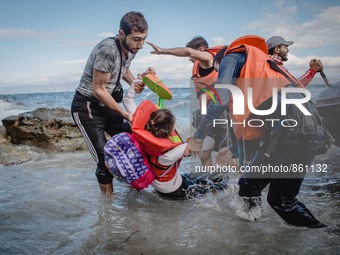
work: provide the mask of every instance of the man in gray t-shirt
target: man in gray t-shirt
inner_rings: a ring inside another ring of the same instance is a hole
[[[106,73],[110,73],[110,78],[106,85],[106,90],[111,94],[117,86],[120,87],[118,82],[117,82],[119,78],[123,78],[129,68],[131,62],[135,56],[135,54],[128,54],[126,58],[121,59],[120,54],[119,48],[116,43],[118,39],[117,37],[111,37],[103,40],[97,44],[91,53],[88,59],[82,76],[80,82],[79,87],[75,90],[88,97],[89,97],[98,102],[100,102],[93,94],[93,74],[95,70]]]
[[[129,68],[131,62],[134,58],[136,53],[143,47],[146,38],[148,34],[148,24],[144,17],[141,13],[132,11],[124,15],[121,20],[119,32],[117,36],[104,39],[95,46],[88,59],[82,76],[71,106],[72,117],[79,128],[86,142],[90,152],[97,164],[96,174],[100,187],[101,191],[109,197],[113,196],[112,176],[105,165],[104,159],[103,148],[107,141],[105,132],[112,136],[120,132],[131,132],[129,121],[131,122],[132,116],[118,104],[122,101],[123,91],[120,81],[121,78],[130,85],[135,79]],[[135,82],[136,93],[140,93],[144,88],[143,82]]]

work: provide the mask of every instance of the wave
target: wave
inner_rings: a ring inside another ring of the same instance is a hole
[[[10,102],[9,100],[5,98],[6,99],[0,99],[0,120],[2,120],[4,119],[9,116],[16,115],[17,115],[26,111],[27,111],[27,108],[23,107],[22,106],[21,104],[17,103]],[[2,121],[0,122],[0,126],[2,126]]]
[[[4,99],[0,99],[0,109],[9,109],[12,105],[8,100]]]

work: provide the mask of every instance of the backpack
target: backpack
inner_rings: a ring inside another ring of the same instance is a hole
[[[151,169],[146,156],[142,150],[140,145],[133,135],[125,132],[114,135],[104,146],[104,155],[105,163],[111,174],[115,177],[120,181],[128,184],[132,186],[139,191],[143,189],[148,187],[155,178],[155,176]]]

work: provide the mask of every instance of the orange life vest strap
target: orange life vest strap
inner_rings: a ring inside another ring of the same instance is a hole
[[[169,166],[165,166],[161,165],[158,161],[158,156],[150,156],[149,158],[150,166],[158,181],[164,182],[172,180],[175,177],[176,173],[181,161],[181,159],[180,159],[173,164]]]

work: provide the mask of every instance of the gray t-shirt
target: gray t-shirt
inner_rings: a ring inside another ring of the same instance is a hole
[[[81,78],[80,83],[76,90],[83,95],[86,96],[99,103],[97,99],[93,96],[93,69],[104,72],[111,73],[110,79],[106,87],[107,91],[111,94],[115,91],[115,88],[120,86],[118,81],[120,69],[121,69],[120,79],[122,78],[126,72],[135,56],[135,54],[129,54],[127,59],[122,58],[122,66],[121,63],[121,54],[116,42],[119,43],[117,37],[110,37],[103,40],[97,44],[91,53],[87,61],[83,74]]]

